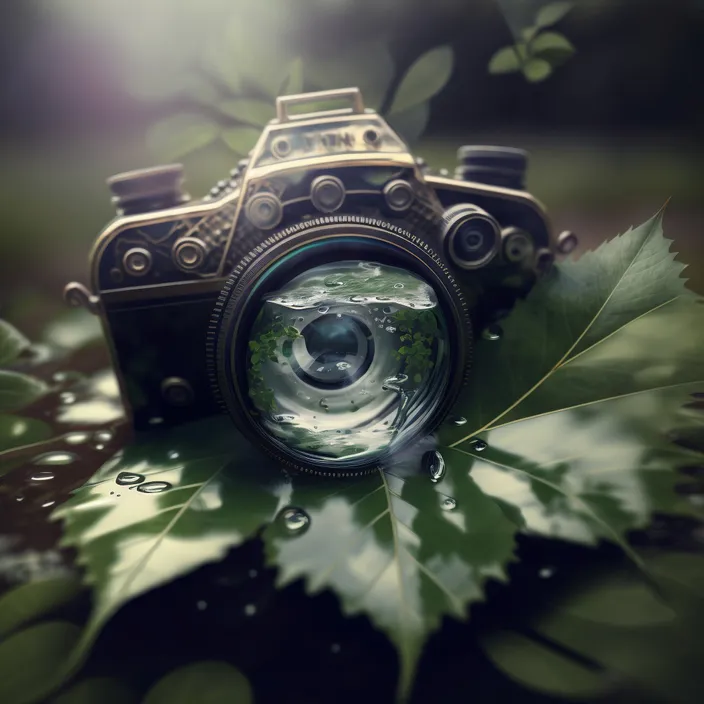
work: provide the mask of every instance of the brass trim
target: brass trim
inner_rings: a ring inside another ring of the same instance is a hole
[[[289,114],[288,107],[329,100],[345,100],[351,104],[347,109],[353,114],[365,114],[365,108],[360,89],[356,87],[351,88],[335,89],[277,97],[276,102],[277,119],[279,124],[296,121],[302,117],[310,117],[311,114],[323,117],[330,113],[340,114],[338,110],[321,111],[314,113],[303,113],[302,116]]]
[[[160,300],[194,294],[217,293],[223,288],[226,278],[208,278],[210,279],[193,280],[110,290],[102,292],[100,297],[103,304],[126,302],[138,300]]]

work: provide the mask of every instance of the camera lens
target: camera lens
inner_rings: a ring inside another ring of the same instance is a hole
[[[499,250],[501,241],[501,234],[499,226],[496,220],[482,210],[472,206],[460,205],[447,210],[444,216],[445,224],[445,237],[449,254],[452,260],[461,268],[470,269],[478,268],[486,265],[495,257]]]

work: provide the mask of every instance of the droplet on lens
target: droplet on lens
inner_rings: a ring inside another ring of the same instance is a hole
[[[341,361],[343,362],[337,362],[336,365],[337,369],[343,371],[349,369],[351,366],[351,364],[347,362]]]
[[[501,339],[503,332],[499,325],[493,324],[484,329],[482,333],[482,337],[487,340],[492,340],[490,341]]]
[[[293,414],[278,414],[273,416],[274,422],[281,423],[288,423],[293,422],[297,417]]]
[[[172,488],[172,486],[170,483],[161,481],[153,481],[142,484],[137,487],[137,491],[150,494],[155,493],[160,493]]]
[[[466,418],[461,416],[458,416],[452,419],[452,423],[457,426],[462,426],[466,424],[467,423],[467,419]]]
[[[387,306],[382,309],[382,312],[388,315],[392,314],[393,310],[390,306]]]
[[[442,501],[441,506],[442,510],[450,511],[456,508],[457,504],[456,499],[448,497]]]
[[[46,481],[54,479],[56,477],[52,472],[44,471],[42,472],[38,472],[32,475],[31,478],[32,481]]]
[[[115,482],[119,485],[135,485],[140,483],[145,480],[145,476],[140,474],[129,472],[121,472],[116,478]]]
[[[320,406],[326,410],[330,409],[329,408],[329,405],[326,398],[321,398],[319,404]]]
[[[394,284],[393,288],[397,289],[401,289],[404,288],[404,284],[399,282]]]
[[[427,452],[423,455],[422,462],[424,469],[430,476],[432,482],[435,483],[439,482],[444,476],[446,471],[446,467],[444,459],[440,453],[436,450],[432,450]]]
[[[395,333],[396,332],[396,328],[392,326],[388,326],[385,328],[387,332],[391,333]]]
[[[477,452],[482,452],[488,448],[487,443],[480,439],[473,439],[470,443]]]
[[[71,464],[79,458],[72,452],[48,452],[35,457],[32,461],[34,465],[55,466],[66,465]]]
[[[328,312],[329,311],[329,307],[327,306],[322,306],[318,308],[318,312],[322,314],[324,314]]]
[[[310,518],[302,509],[290,507],[283,510],[280,515],[280,519],[287,531],[291,533],[299,533],[307,529],[310,523]]]

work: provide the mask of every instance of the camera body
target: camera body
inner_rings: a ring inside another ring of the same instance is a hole
[[[67,285],[64,296],[72,305],[84,305],[101,317],[126,408],[137,430],[160,424],[175,424],[220,412],[214,333],[219,324],[213,313],[238,286],[253,261],[299,235],[301,230],[338,229],[382,230],[391,238],[402,231],[411,250],[431,253],[438,268],[448,275],[476,330],[500,317],[552,262],[561,245],[553,235],[543,206],[523,189],[526,157],[520,150],[491,147],[463,147],[454,177],[430,172],[379,114],[365,108],[357,88],[278,98],[277,117],[266,126],[251,154],[204,198],[193,201],[182,189],[183,169],[178,164],[120,174],[108,180],[118,214],[98,237],[90,255],[91,290],[77,283]],[[294,112],[321,101],[338,101],[341,108],[314,112]],[[349,244],[347,258],[354,257],[355,249]],[[457,329],[454,334],[464,336],[472,333]]]

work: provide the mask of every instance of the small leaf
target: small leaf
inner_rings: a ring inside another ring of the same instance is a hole
[[[414,144],[421,137],[427,126],[430,114],[430,106],[428,102],[425,102],[410,108],[402,112],[396,113],[388,117],[388,121],[391,127],[400,135],[403,140],[409,144]]]
[[[531,44],[531,51],[533,56],[541,58],[549,62],[553,66],[565,60],[575,53],[575,48],[567,38],[560,34],[553,32],[543,32],[536,37]]]
[[[38,379],[21,373],[0,370],[0,412],[15,411],[32,403],[47,392],[48,388],[46,384]]]
[[[99,317],[83,309],[74,309],[62,314],[56,318],[44,329],[42,338],[46,343],[70,350],[77,350],[87,345],[104,340]]]
[[[109,677],[95,677],[79,681],[53,700],[50,704],[139,704],[140,696],[124,681]],[[202,702],[202,697],[197,700]]]
[[[536,26],[524,27],[526,28],[521,29],[521,36],[524,42],[527,43],[531,42],[531,41],[540,30],[540,28]]]
[[[80,593],[82,589],[79,581],[75,578],[63,577],[50,579],[28,583],[15,588],[3,595],[0,599],[0,638],[5,638],[12,632],[32,621],[52,613],[74,600]]]
[[[289,66],[286,83],[280,95],[285,95],[298,94],[303,92],[304,80],[304,67],[303,60],[299,57],[295,58]]]
[[[106,621],[127,601],[209,562],[220,560],[230,548],[240,544],[274,516],[284,480],[279,472],[273,472],[262,458],[234,432],[228,419],[214,417],[175,428],[151,431],[112,459],[83,487],[54,512],[52,518],[64,520],[63,546],[75,547],[93,590],[93,613],[73,663],[79,663]],[[140,485],[121,485],[117,478],[124,472],[144,475],[155,491],[140,491]],[[239,462],[233,467],[229,466],[234,456]]]
[[[499,74],[517,72],[521,67],[521,61],[515,47],[512,46],[501,49],[493,55],[490,61],[488,69],[490,74]]]
[[[573,7],[574,2],[568,1],[563,2],[557,2],[551,3],[543,7],[538,11],[535,22],[536,26],[542,28],[550,26],[558,22],[568,14]]]
[[[0,643],[0,701],[4,704],[26,704],[30,702],[43,701],[41,694],[45,689],[54,687],[61,678],[71,651],[80,638],[80,628],[72,623],[57,621],[43,623],[18,632]]]
[[[165,119],[152,126],[148,133],[147,138],[148,145],[160,158],[167,159],[178,158],[203,147],[209,144],[216,139],[219,133],[219,128],[217,124],[201,115],[193,113],[183,113]]]
[[[567,655],[514,632],[502,631],[485,636],[481,641],[481,645],[494,664],[510,678],[529,688],[556,696],[583,699],[596,697],[609,689],[610,684],[604,672],[586,668],[581,662],[570,659]]]
[[[40,442],[50,437],[52,433],[50,426],[42,421],[35,419],[9,415],[0,415],[0,453],[13,448]]]
[[[546,61],[539,58],[532,58],[523,64],[522,71],[527,80],[534,82],[539,82],[547,78],[552,72],[552,66]]]
[[[15,361],[22,352],[30,346],[29,340],[11,325],[5,321],[0,320],[0,367],[5,366]]]
[[[244,99],[236,99],[221,103],[218,107],[223,113],[240,121],[256,127],[264,127],[275,115],[275,111],[273,103],[256,100]]]
[[[232,704],[251,704],[253,700],[251,687],[246,677],[237,669],[225,662],[203,661],[180,668],[171,672],[149,690],[142,704],[191,704],[195,702],[202,704],[220,704],[224,702],[232,702]]]
[[[395,94],[389,112],[391,114],[402,112],[420,103],[427,101],[441,91],[450,79],[453,66],[453,52],[450,46],[443,46],[431,50],[421,56],[410,68],[402,80]]]
[[[251,127],[234,127],[221,130],[220,137],[231,150],[237,155],[244,156],[254,147],[261,134],[261,130],[255,129]]]

